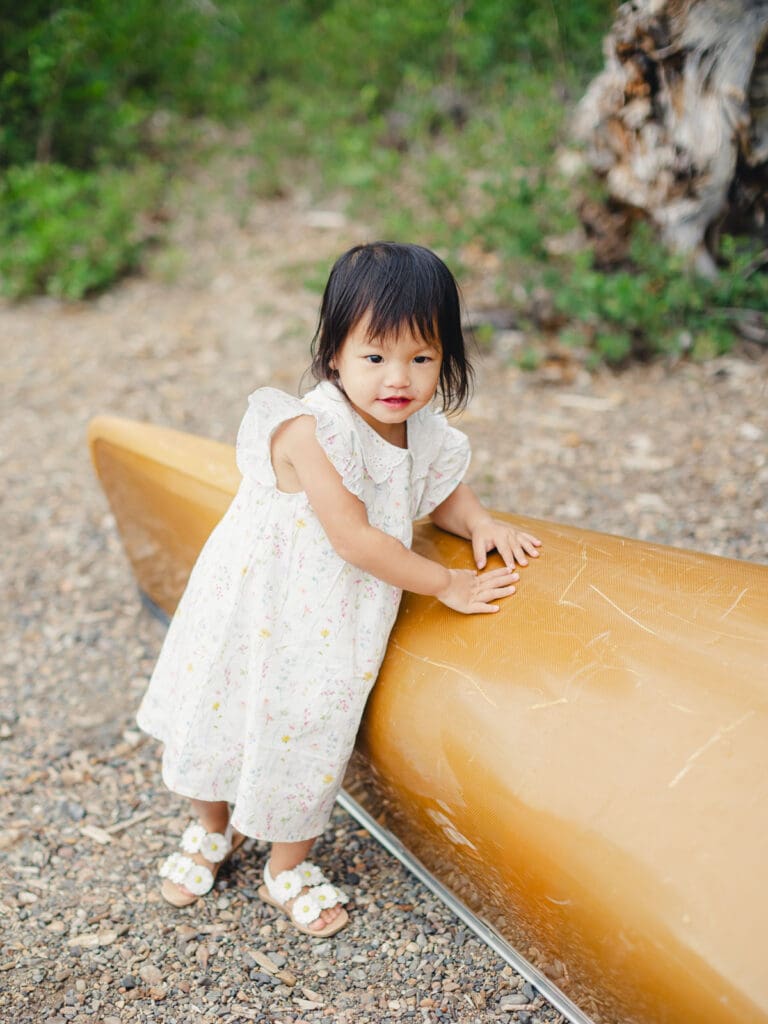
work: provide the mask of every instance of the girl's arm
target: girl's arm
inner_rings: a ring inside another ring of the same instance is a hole
[[[472,541],[473,551],[478,568],[482,569],[486,565],[487,553],[495,548],[510,569],[516,561],[521,565],[527,565],[526,555],[538,558],[541,541],[530,534],[518,531],[509,524],[493,518],[480,502],[469,485],[461,484],[430,515],[431,520],[442,529]]]
[[[364,503],[349,492],[315,437],[315,418],[306,414],[289,421],[276,431],[272,444],[272,458],[279,486],[289,481],[291,490],[303,490],[335,550],[343,560],[399,588],[436,597],[447,606],[468,614],[498,611],[498,606],[490,602],[513,593],[518,575],[508,567],[480,574],[467,570],[451,570],[410,550],[398,540],[369,524]]]

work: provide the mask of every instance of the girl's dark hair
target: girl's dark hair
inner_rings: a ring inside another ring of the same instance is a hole
[[[442,361],[438,385],[445,411],[464,407],[471,393],[473,372],[468,360],[461,322],[459,293],[455,279],[445,264],[431,251],[421,246],[380,241],[353,247],[338,258],[331,271],[323,296],[318,326],[312,342],[312,373],[317,380],[334,380],[331,364],[349,333],[366,314],[370,313],[369,336],[383,339],[394,334],[405,324],[428,344],[438,338],[442,348]]]

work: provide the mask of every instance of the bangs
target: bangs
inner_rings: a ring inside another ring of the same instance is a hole
[[[393,338],[406,326],[431,347],[439,343],[439,314],[446,301],[445,281],[436,273],[432,260],[424,260],[416,247],[389,255],[383,267],[375,252],[367,255],[374,258],[363,259],[361,252],[355,262],[365,264],[355,268],[357,280],[350,290],[348,309],[350,321],[345,333],[352,329],[368,315],[369,319],[367,334],[371,340]]]
[[[385,325],[378,326],[371,321],[368,326],[366,333],[366,340],[372,345],[384,348],[394,344],[402,332],[407,326],[414,337],[438,353],[443,352],[436,324],[432,323],[428,331],[424,327],[420,321],[404,318],[398,321],[395,327],[391,328]],[[366,313],[362,318],[352,325],[353,330],[360,322],[365,320]]]

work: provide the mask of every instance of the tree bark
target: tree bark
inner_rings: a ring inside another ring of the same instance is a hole
[[[768,0],[633,0],[620,6],[612,29],[604,42],[605,66],[578,105],[575,124],[575,135],[587,144],[588,162],[607,182],[613,212],[606,216],[604,231],[626,231],[632,213],[643,212],[656,224],[667,247],[687,255],[701,273],[715,274],[719,232],[723,228],[760,234],[768,245]],[[613,250],[608,238],[605,251]]]

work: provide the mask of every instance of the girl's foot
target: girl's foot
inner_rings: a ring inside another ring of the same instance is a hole
[[[176,907],[183,907],[191,904],[200,896],[211,890],[220,867],[244,841],[246,837],[235,831],[228,824],[223,832],[207,831],[201,823],[192,822],[181,837],[180,847],[182,852],[177,851],[169,856],[160,867],[160,875],[162,879],[161,894],[166,901]]]
[[[294,868],[279,872],[275,878],[271,875],[269,860],[264,866],[264,883],[259,890],[260,897],[269,904],[285,912],[299,931],[310,936],[326,938],[337,933],[349,922],[348,914],[342,905],[349,899],[343,891],[330,884],[318,867],[306,860]]]

